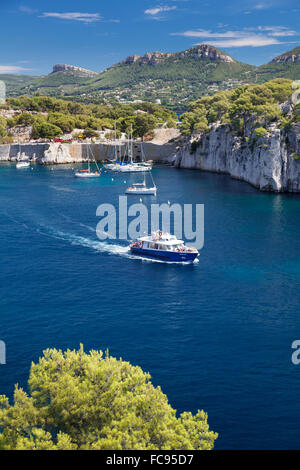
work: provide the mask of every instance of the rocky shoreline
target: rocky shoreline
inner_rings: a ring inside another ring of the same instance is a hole
[[[300,193],[300,123],[296,123],[289,132],[279,129],[275,126],[269,128],[267,134],[251,144],[247,141],[247,135],[239,136],[231,132],[227,125],[215,124],[209,133],[198,135],[184,141],[178,140],[162,144],[146,142],[143,145],[146,160],[170,164],[178,168],[185,168],[227,174],[233,178],[246,182],[262,191]],[[33,162],[43,165],[78,163],[87,161],[88,155],[88,147],[97,161],[102,162],[112,158],[114,147],[112,143],[91,144],[81,143],[66,144],[60,143],[29,143],[20,146],[16,144],[8,145],[0,145],[0,161],[16,161],[20,148],[22,153],[26,154]],[[134,145],[134,157],[139,159],[140,145]]]
[[[297,123],[287,132],[274,126],[269,128],[267,134],[251,143],[247,140],[247,130],[245,135],[239,136],[231,132],[229,126],[218,124],[214,125],[210,132],[191,139],[180,147],[173,159],[173,164],[179,168],[187,168],[227,174],[234,178],[247,182],[262,191],[281,192],[300,192],[300,123]],[[248,135],[252,132],[249,126]]]

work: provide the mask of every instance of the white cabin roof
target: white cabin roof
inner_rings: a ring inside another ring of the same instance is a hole
[[[165,232],[160,235],[159,235],[158,231],[150,236],[142,237],[139,238],[139,241],[146,242],[155,243],[165,245],[175,245],[184,244],[184,241],[180,240],[179,240],[173,235],[166,233]]]

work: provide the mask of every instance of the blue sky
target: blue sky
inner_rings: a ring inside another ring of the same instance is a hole
[[[0,73],[25,73],[37,75],[50,73],[54,63],[64,63],[82,66],[96,71],[100,71],[134,53],[141,55],[148,51],[174,52],[186,49],[201,43],[211,44],[227,52],[234,57],[241,61],[258,65],[269,61],[275,56],[300,45],[300,7],[299,0],[152,0],[71,0],[42,0],[7,1],[1,0],[0,9],[0,35],[1,39],[0,66]]]

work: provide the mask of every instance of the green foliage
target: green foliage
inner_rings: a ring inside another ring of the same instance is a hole
[[[5,118],[1,116],[0,117],[0,142],[2,142],[2,139],[7,136],[7,132],[6,128],[7,126],[7,122]]]
[[[137,114],[134,120],[134,136],[143,138],[146,135],[152,132],[155,128],[157,124],[157,123],[156,119],[151,115],[145,114]]]
[[[213,448],[217,434],[209,430],[206,413],[198,411],[196,415],[186,412],[176,417],[176,413],[159,387],[154,387],[150,380],[150,375],[122,360],[121,361],[97,351],[85,354],[82,346],[79,351],[68,351],[64,353],[53,349],[47,349],[38,364],[32,364],[28,383],[30,395],[16,386],[14,394],[14,405],[10,405],[7,397],[0,396],[0,449],[53,450],[68,449],[101,450],[208,450]]]
[[[40,126],[41,119],[61,129],[61,133],[67,133],[72,132],[75,128],[80,129],[87,129],[89,133],[92,130],[114,129],[114,123],[116,120],[118,130],[122,132],[129,132],[132,124],[135,136],[141,137],[152,132],[159,122],[166,123],[173,126],[177,117],[174,112],[159,105],[147,102],[128,105],[117,105],[113,106],[84,104],[67,101],[46,96],[24,96],[17,98],[8,98],[8,106],[14,109],[23,111],[22,114],[8,120],[7,124],[9,128],[19,125],[34,125],[34,135],[36,138],[41,137],[45,137],[44,126]],[[39,129],[43,130],[39,135]]]
[[[190,134],[199,129],[204,131],[208,130],[208,125],[217,121],[230,125],[235,132],[242,133],[246,124],[251,120],[251,124],[258,127],[258,124],[266,126],[272,122],[278,120],[284,120],[285,118],[282,113],[279,104],[291,97],[293,91],[291,80],[281,79],[277,79],[261,85],[244,85],[239,87],[232,91],[223,91],[211,96],[205,96],[190,104],[188,112],[182,115],[182,130],[185,135]]]
[[[185,113],[181,117],[181,131],[184,135],[188,135],[194,132],[194,131],[199,132],[206,132],[210,129],[208,124],[208,120],[206,116],[207,112],[206,113],[205,107],[200,104],[200,106],[192,107],[193,110]]]
[[[64,133],[71,132],[74,130],[75,126],[75,122],[74,118],[69,115],[65,115],[61,113],[56,112],[54,113],[50,113],[48,116],[48,121],[52,124],[60,128]]]
[[[257,138],[260,138],[267,134],[267,130],[266,129],[262,127],[259,127],[255,129],[255,134]]]
[[[88,138],[97,137],[98,135],[98,133],[92,128],[86,128],[84,131],[84,135]]]
[[[295,154],[292,155],[294,159],[295,160],[299,160],[300,158],[300,156],[299,155],[295,153]]]
[[[105,135],[106,139],[114,140],[115,138],[115,132],[107,132]],[[117,130],[116,133],[116,137],[119,138],[120,138],[122,134],[121,132]]]
[[[176,121],[171,119],[168,119],[166,123],[167,128],[171,129],[176,127]]]
[[[0,125],[0,139],[2,140],[7,134],[6,128],[1,124]]]
[[[33,125],[32,137],[36,139],[41,138],[43,138],[52,139],[61,135],[63,130],[59,127],[51,123],[44,120],[36,120],[36,121]]]

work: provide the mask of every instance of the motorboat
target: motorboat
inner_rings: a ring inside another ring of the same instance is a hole
[[[162,231],[157,231],[148,236],[139,238],[129,246],[132,254],[144,257],[154,258],[153,259],[171,262],[193,262],[199,256],[199,252],[196,248],[185,246],[184,241],[176,239],[176,236]]]

